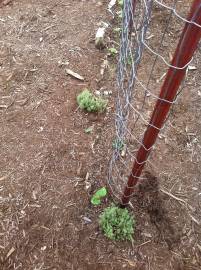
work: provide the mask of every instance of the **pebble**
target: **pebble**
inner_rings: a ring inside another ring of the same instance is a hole
[[[96,95],[100,96],[101,94],[101,92],[97,90],[95,92]]]
[[[103,92],[105,96],[112,95],[112,91],[105,91]]]
[[[104,91],[104,95],[108,96],[109,95],[108,91]]]
[[[92,223],[92,220],[87,217],[84,216],[83,219],[86,225],[87,224]]]

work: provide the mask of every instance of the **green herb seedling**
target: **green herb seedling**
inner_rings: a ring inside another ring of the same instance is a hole
[[[117,27],[118,28],[114,28],[113,31],[113,32],[118,33],[122,32],[121,31],[121,28]]]
[[[124,4],[124,0],[118,0],[118,5],[122,8]]]
[[[110,56],[114,57],[118,52],[116,48],[112,47],[108,49]]]
[[[121,10],[117,12],[118,18],[121,19],[123,18],[123,11]]]
[[[92,197],[91,199],[91,203],[94,205],[100,205],[101,203],[101,198],[102,200],[105,196],[106,198],[107,193],[107,189],[104,187],[103,187],[98,190],[96,192]]]
[[[128,56],[127,60],[127,64],[131,66],[132,64],[132,57],[130,56]]]
[[[129,211],[125,208],[123,209],[118,207],[113,204],[111,206],[106,208],[100,216],[99,219],[99,224],[105,236],[112,240],[127,240],[132,241],[133,239],[134,229],[135,225],[135,221],[134,217],[130,215]]]
[[[122,151],[124,147],[124,142],[123,141],[119,139],[115,139],[115,141],[114,139],[112,145],[113,149],[115,149],[119,151]]]
[[[77,101],[80,108],[89,112],[102,112],[106,109],[107,103],[107,101],[99,97],[97,97],[91,93],[88,89],[84,89],[77,97]]]
[[[84,130],[85,132],[85,133],[89,134],[92,133],[93,129],[93,126],[91,126],[89,127]]]

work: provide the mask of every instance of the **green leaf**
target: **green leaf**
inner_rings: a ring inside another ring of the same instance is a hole
[[[122,7],[123,7],[124,1],[125,0],[118,0],[118,4]]]
[[[109,52],[111,56],[113,56],[117,54],[118,52],[116,48],[111,47],[111,48],[108,49]]]
[[[122,10],[121,10],[117,12],[118,18],[121,19],[122,19],[123,15],[123,14]]]
[[[115,28],[112,30],[116,33],[117,33],[121,32],[121,28],[117,28],[119,27]]]
[[[87,133],[88,134],[92,132],[93,130],[93,126],[92,126],[90,127],[89,127],[84,130],[86,134]]]
[[[100,205],[101,204],[101,200],[95,197],[92,197],[91,199],[91,203],[94,205]]]
[[[107,195],[107,191],[105,187],[100,188],[102,189],[97,190],[95,194],[93,195],[100,198],[106,197],[105,196]]]
[[[94,205],[100,205],[101,201],[101,199],[105,197],[107,194],[107,189],[104,187],[100,188],[102,189],[97,190],[95,194],[93,195],[91,199],[91,203]]]

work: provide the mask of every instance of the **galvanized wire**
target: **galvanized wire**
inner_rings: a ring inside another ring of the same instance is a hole
[[[149,122],[151,112],[156,101],[159,100],[174,104],[177,100],[171,101],[165,100],[158,97],[159,91],[168,68],[172,68],[182,70],[189,66],[192,60],[184,66],[172,66],[170,63],[172,54],[176,47],[179,36],[169,38],[172,34],[172,28],[176,27],[176,30],[181,33],[186,22],[201,27],[195,23],[187,20],[179,14],[178,9],[179,9],[178,0],[168,1],[146,0],[124,0],[123,12],[121,38],[117,76],[117,88],[116,111],[115,123],[116,129],[116,137],[113,144],[114,150],[109,166],[108,183],[114,195],[119,201],[122,195],[123,190],[127,184],[128,176],[131,172],[132,165],[134,160],[138,162],[135,155],[140,145],[147,149],[142,143],[143,134],[147,125],[151,125]],[[162,12],[161,23],[158,27],[158,33],[156,29],[157,23],[157,16]],[[168,45],[164,48],[164,44],[167,40]],[[164,127],[160,128],[152,126],[161,131]],[[152,164],[151,159],[143,162],[147,162]],[[186,82],[180,88],[180,93]],[[138,179],[143,179],[143,176]]]

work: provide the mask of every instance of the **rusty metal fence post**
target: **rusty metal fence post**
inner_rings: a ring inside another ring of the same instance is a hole
[[[122,207],[128,205],[130,198],[132,194],[148,158],[152,148],[157,138],[160,131],[163,126],[169,112],[171,106],[177,94],[177,92],[181,83],[184,78],[187,67],[192,58],[195,51],[197,47],[201,37],[201,0],[194,0],[186,23],[181,36],[176,50],[170,67],[166,75],[166,77],[162,86],[159,98],[157,101],[148,126],[146,132],[145,130],[143,141],[142,139],[142,144],[138,150],[134,164],[122,197],[121,202]]]

